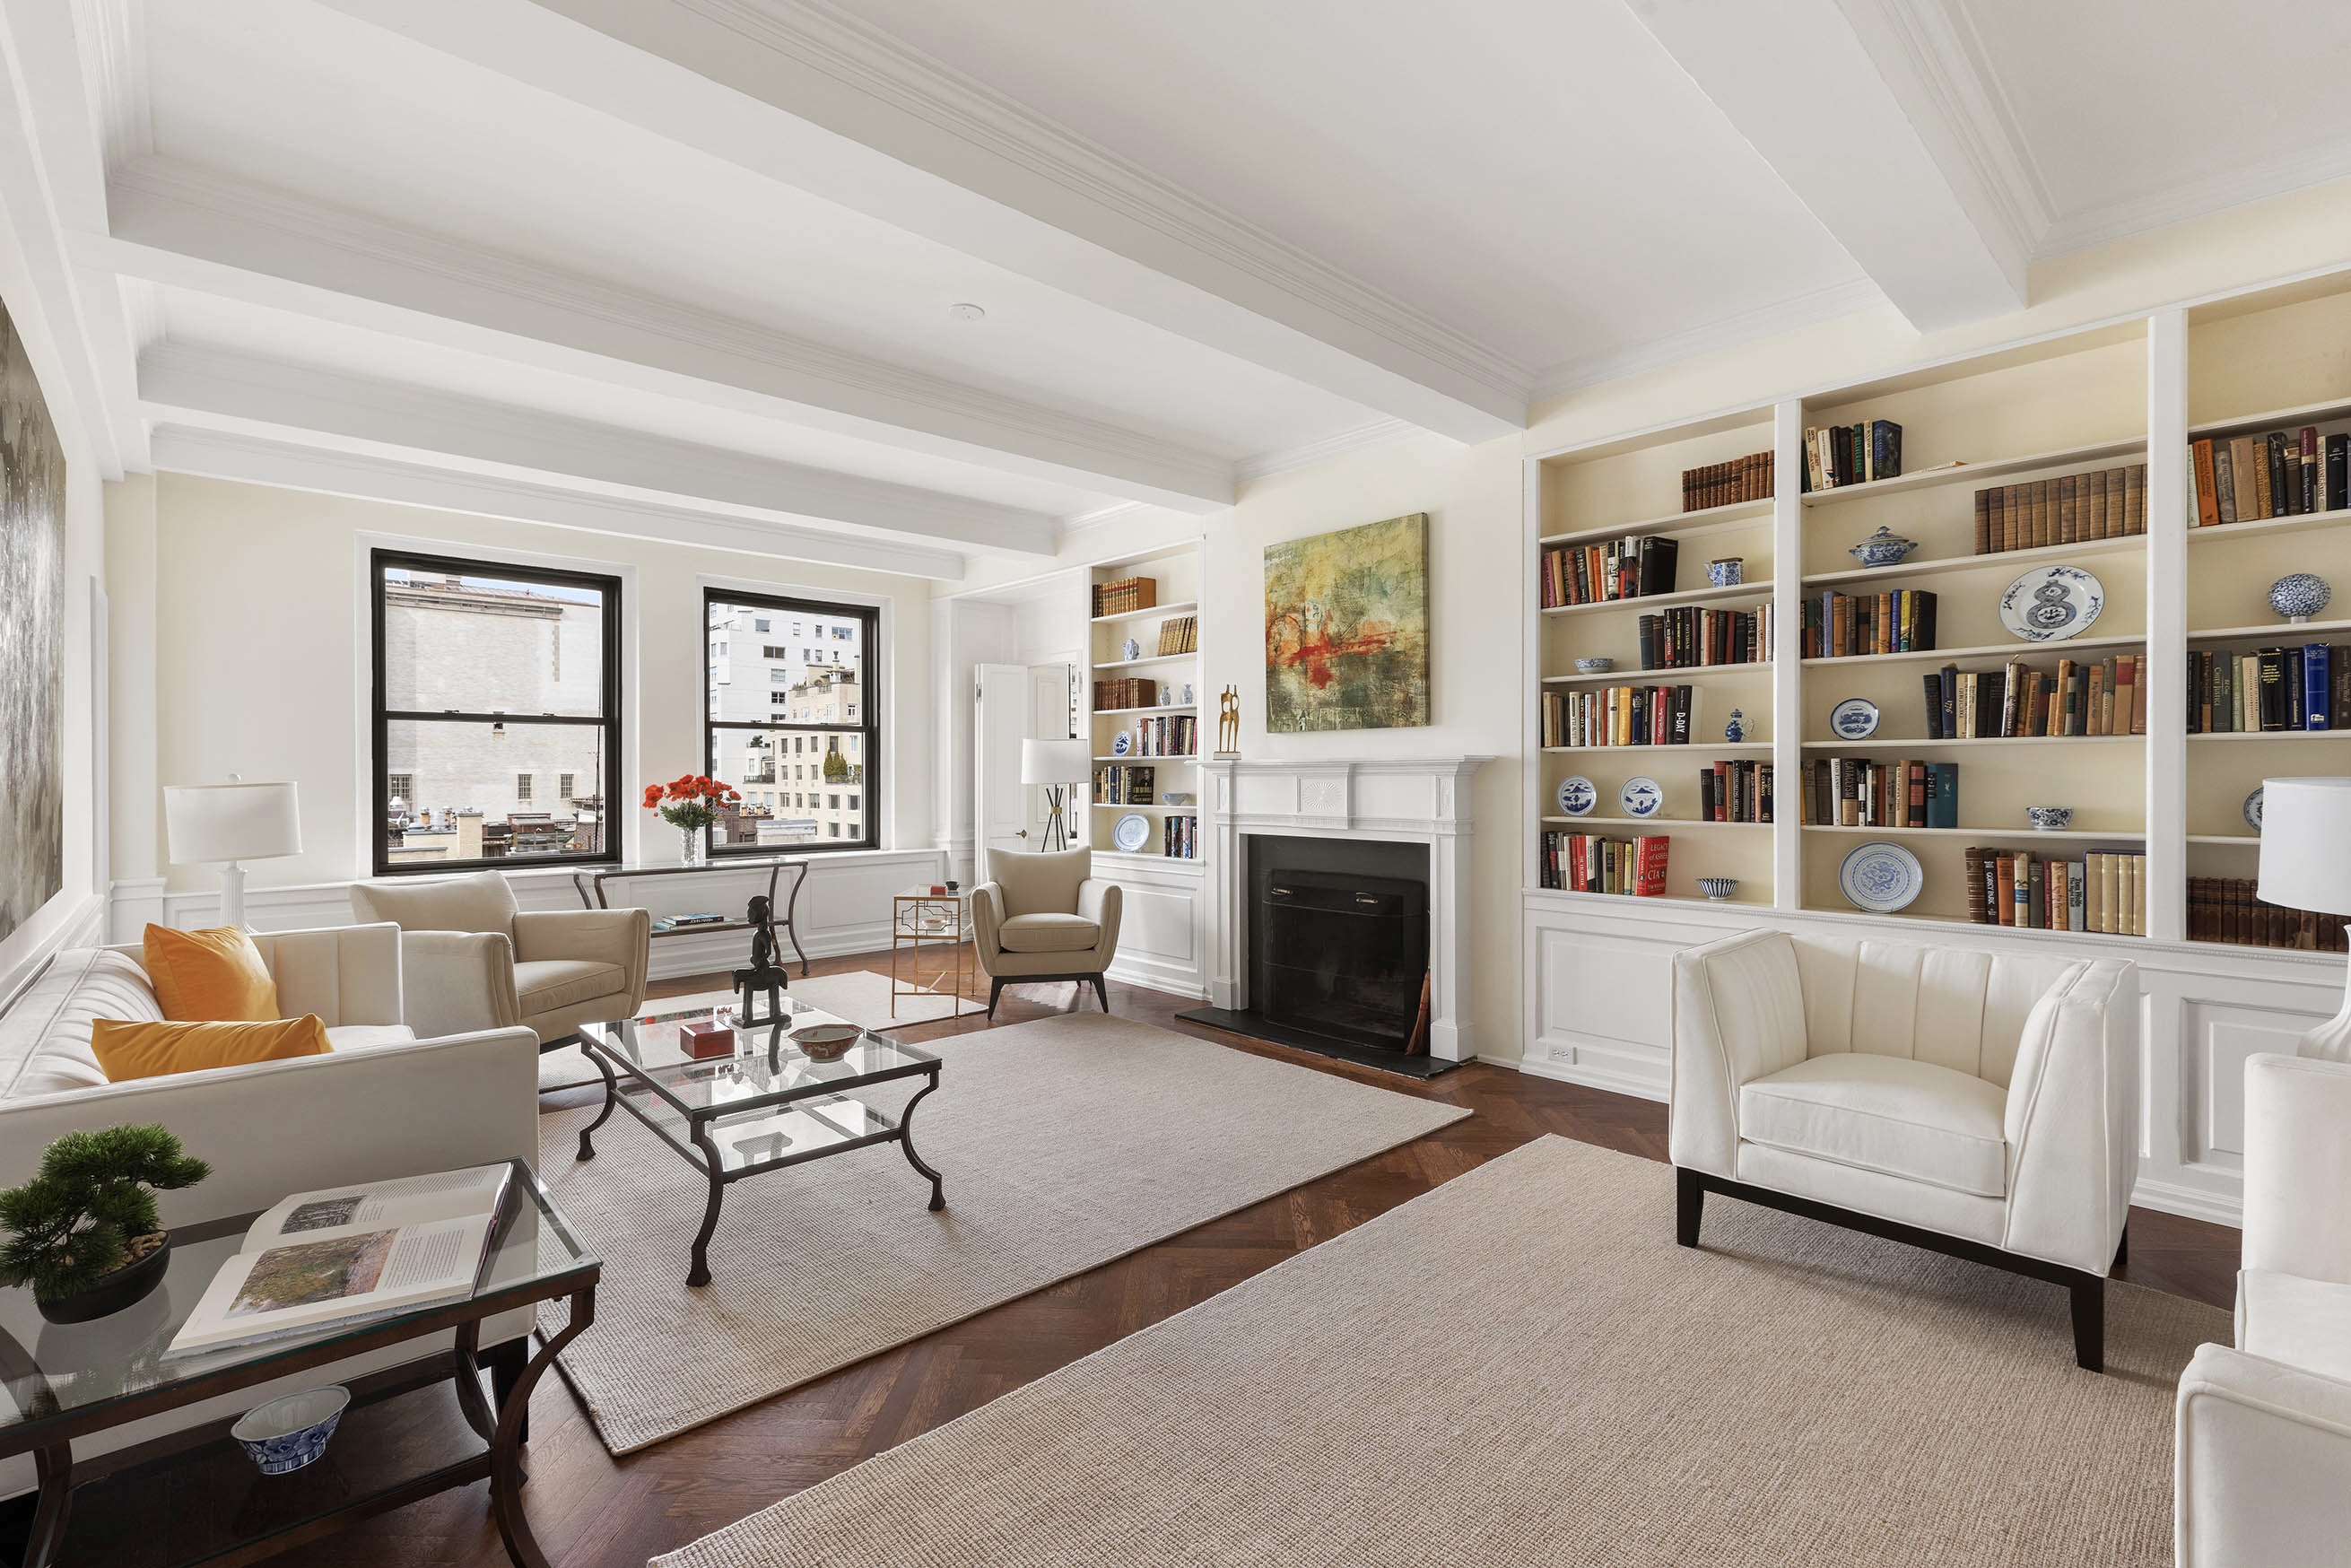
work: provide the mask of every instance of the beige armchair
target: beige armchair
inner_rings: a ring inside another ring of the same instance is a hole
[[[361,922],[392,922],[401,926],[406,1008],[411,1019],[459,1028],[522,1027],[531,1029],[544,1046],[569,1040],[580,1023],[621,1019],[636,1012],[644,1000],[650,949],[650,915],[644,909],[522,911],[503,874],[488,872],[467,875],[350,886],[354,915]],[[440,983],[445,969],[479,974],[484,959],[502,968],[502,984],[492,984],[490,1019],[444,1017],[451,1009],[476,1007]]]
[[[1080,849],[1058,852],[984,852],[988,881],[972,891],[975,944],[979,963],[990,977],[989,1016],[1007,984],[1071,981],[1092,982],[1103,1010],[1108,1010],[1104,974],[1115,954],[1121,911],[1121,890],[1115,883],[1091,878],[1091,850]]]

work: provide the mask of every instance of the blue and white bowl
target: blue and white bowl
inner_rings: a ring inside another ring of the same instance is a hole
[[[2024,810],[2035,831],[2064,831],[2069,828],[2074,813],[2074,808],[2059,806],[2027,806]]]
[[[253,1408],[235,1424],[230,1431],[264,1474],[281,1474],[304,1468],[322,1456],[350,1401],[350,1391],[340,1385],[285,1396]]]
[[[2268,601],[2274,612],[2296,623],[2308,622],[2331,601],[2331,589],[2325,580],[2311,572],[2296,572],[2279,579],[2269,590]]]
[[[1728,901],[1734,895],[1740,884],[1739,879],[1726,877],[1714,876],[1698,878],[1698,885],[1709,901]]]
[[[1578,673],[1585,674],[1594,674],[1612,672],[1615,662],[1613,657],[1598,656],[1578,657],[1574,662]]]

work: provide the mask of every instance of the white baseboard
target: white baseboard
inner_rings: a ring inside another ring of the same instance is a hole
[[[1654,1079],[1646,1075],[1617,1071],[1586,1063],[1571,1063],[1529,1055],[1512,1061],[1498,1061],[1497,1065],[1511,1066],[1525,1073],[1599,1089],[1652,1102],[1664,1102],[1667,1097]]]

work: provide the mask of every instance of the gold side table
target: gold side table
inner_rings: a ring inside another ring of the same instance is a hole
[[[925,883],[893,894],[891,964],[891,1016],[894,1020],[901,998],[951,996],[956,999],[950,1017],[961,1016],[961,1003],[967,998],[976,971],[976,955],[970,941],[970,890],[932,891],[936,884]],[[925,951],[943,946],[952,948],[949,955],[932,954],[935,959],[945,959],[946,966],[926,975]]]

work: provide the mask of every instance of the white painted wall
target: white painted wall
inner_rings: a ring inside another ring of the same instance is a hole
[[[172,892],[210,888],[213,869],[162,865],[159,787],[225,777],[291,778],[301,784],[305,853],[250,867],[255,889],[332,883],[368,875],[365,551],[390,538],[451,553],[534,558],[619,572],[624,580],[627,799],[644,782],[702,769],[703,585],[708,580],[791,595],[862,597],[883,605],[885,748],[883,847],[931,847],[930,590],[925,580],[225,481],[166,475],[124,486],[109,511],[110,580],[132,613],[117,617],[115,684],[126,697],[116,727],[114,876],[162,879]],[[674,854],[674,837],[646,812],[631,810],[622,820],[631,858]]]

